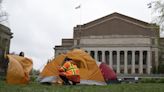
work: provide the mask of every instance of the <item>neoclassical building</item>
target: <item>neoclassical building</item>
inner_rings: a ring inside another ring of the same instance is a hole
[[[4,55],[5,53],[9,53],[10,45],[10,41],[13,36],[11,35],[13,34],[9,28],[1,24],[0,25],[0,73],[4,71],[5,66],[6,67],[5,63],[6,65],[6,62],[4,62]]]
[[[119,13],[113,13],[111,14],[103,17],[85,24],[81,25],[77,25],[74,29],[73,38],[71,39],[62,39],[62,45],[60,46],[55,46],[54,51],[55,49],[55,56],[64,53],[73,48],[81,48],[85,50],[97,61],[95,62],[104,62],[108,64],[117,74],[152,74],[153,72],[158,70],[160,53],[160,49],[164,47],[164,39],[159,37],[159,26],[142,21]],[[160,44],[163,44],[163,46],[160,46]],[[164,56],[160,56],[163,57],[164,59]]]

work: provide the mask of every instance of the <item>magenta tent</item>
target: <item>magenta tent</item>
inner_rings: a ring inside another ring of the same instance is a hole
[[[104,63],[101,63],[99,67],[101,71],[105,81],[116,80],[117,78],[116,74],[113,70],[113,69],[109,67],[110,66]]]

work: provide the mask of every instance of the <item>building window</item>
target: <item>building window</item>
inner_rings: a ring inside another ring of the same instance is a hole
[[[113,59],[113,65],[116,65],[117,59],[117,52],[115,51],[114,50],[112,55]]]
[[[110,65],[109,64],[109,51],[105,51],[105,60],[106,64]]]
[[[128,68],[128,74],[131,74],[131,70],[132,69]]]
[[[92,57],[93,58],[95,59],[95,55],[94,51],[91,51],[90,54]]]
[[[147,61],[147,51],[143,51],[143,65],[144,65],[148,64],[146,63]]]
[[[122,69],[121,68],[120,73],[124,73],[124,69]]]
[[[102,62],[102,51],[98,51],[98,61],[101,62]]]
[[[128,65],[131,65],[132,59],[132,51],[128,51]]]
[[[145,75],[146,73],[146,69],[144,67],[143,72]]]
[[[139,73],[139,69],[137,67],[135,70],[136,75],[137,74]]]
[[[135,54],[135,64],[138,65],[139,65],[139,51],[136,51]]]
[[[124,51],[120,51],[120,64],[123,65],[124,65]]]

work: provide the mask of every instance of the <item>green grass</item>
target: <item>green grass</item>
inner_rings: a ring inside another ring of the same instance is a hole
[[[34,82],[31,83],[27,85],[11,85],[7,84],[3,81],[0,81],[0,92],[164,92],[164,83],[146,83],[130,84],[115,84],[104,86],[93,86],[81,85],[71,86],[55,85],[47,86],[49,85],[42,85],[38,83]]]

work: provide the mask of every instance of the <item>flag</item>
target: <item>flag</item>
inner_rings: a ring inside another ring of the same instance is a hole
[[[147,4],[148,8],[152,8],[152,3],[149,3]]]
[[[81,5],[78,5],[78,6],[74,8],[77,9],[81,8]]]

